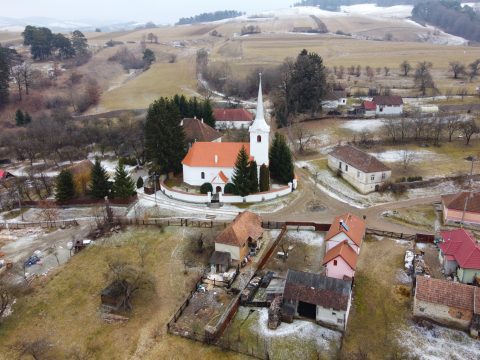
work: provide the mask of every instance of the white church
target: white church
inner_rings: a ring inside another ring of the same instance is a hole
[[[225,185],[230,182],[233,174],[236,159],[242,147],[244,147],[251,160],[255,160],[258,166],[265,165],[269,166],[269,141],[270,127],[265,120],[261,80],[261,74],[260,79],[256,117],[249,129],[250,139],[250,143],[226,142],[195,142],[189,150],[182,162],[183,168],[183,179],[185,183],[195,186],[200,186],[205,183],[211,183],[213,187],[213,193],[223,193]]]

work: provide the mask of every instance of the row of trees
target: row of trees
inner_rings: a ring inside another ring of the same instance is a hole
[[[224,11],[219,11],[207,13],[202,13],[202,14],[186,18],[180,18],[176,25],[195,24],[193,23],[209,22],[221,20],[231,18],[237,17],[242,15],[245,13],[234,10],[222,10]]]
[[[71,38],[68,38],[62,34],[55,34],[49,29],[45,27],[37,27],[28,25],[22,34],[25,46],[30,46],[30,49],[33,59],[38,60],[47,60],[52,54],[61,59],[68,59],[74,57],[84,58],[89,56],[87,39],[81,31],[76,30],[72,33]]]
[[[135,184],[126,171],[123,162],[120,161],[116,169],[113,182],[110,182],[108,174],[97,158],[90,174],[90,184],[88,193],[92,198],[99,199],[103,199],[107,197],[118,199],[127,199],[135,194]],[[76,193],[75,190],[74,175],[67,169],[61,171],[56,180],[56,188],[55,197],[57,201],[67,201],[73,199]]]

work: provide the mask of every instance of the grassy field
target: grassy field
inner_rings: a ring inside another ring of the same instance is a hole
[[[417,206],[410,208],[399,209],[393,214],[389,214],[388,217],[389,220],[402,224],[417,226],[430,231],[435,231],[435,222],[437,218],[436,213],[433,206]]]
[[[30,293],[18,299],[11,314],[0,327],[0,359],[14,359],[14,352],[9,346],[19,341],[46,338],[52,345],[50,352],[53,358],[67,358],[69,353],[74,352],[80,355],[90,354],[95,359],[129,358],[146,359],[181,359],[198,357],[208,359],[242,359],[234,355],[225,353],[216,348],[205,346],[166,334],[165,325],[193,285],[198,276],[194,269],[184,273],[184,261],[188,261],[192,267],[201,265],[208,255],[207,251],[200,256],[191,251],[191,229],[175,228],[167,228],[163,234],[157,229],[140,230],[130,229],[109,239],[106,243],[89,248],[75,256],[54,274],[38,280]],[[107,285],[104,276],[107,256],[118,257],[132,262],[137,261],[138,255],[133,241],[138,239],[146,243],[151,249],[145,265],[154,277],[156,291],[142,291],[135,296],[133,303],[134,309],[128,322],[124,324],[106,324],[101,320],[99,310],[101,289]],[[205,230],[206,239],[212,237],[211,230]]]

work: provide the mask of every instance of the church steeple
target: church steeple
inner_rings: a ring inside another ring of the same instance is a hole
[[[264,106],[263,101],[262,85],[261,72],[259,75],[259,87],[258,94],[257,107],[255,120],[250,128],[250,131],[255,130],[257,130],[270,131],[270,127],[267,124],[265,120]]]
[[[269,162],[269,140],[270,126],[266,123],[265,118],[263,99],[261,78],[261,74],[259,74],[260,79],[259,82],[259,90],[258,95],[257,110],[255,119],[252,124],[249,128],[250,138],[250,155],[252,155],[259,166],[263,164],[268,166]]]

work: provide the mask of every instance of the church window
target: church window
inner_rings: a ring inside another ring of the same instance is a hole
[[[205,173],[203,172],[201,172],[201,179],[205,179]]]
[[[261,135],[258,135],[257,138],[257,142],[260,143],[261,141]]]

